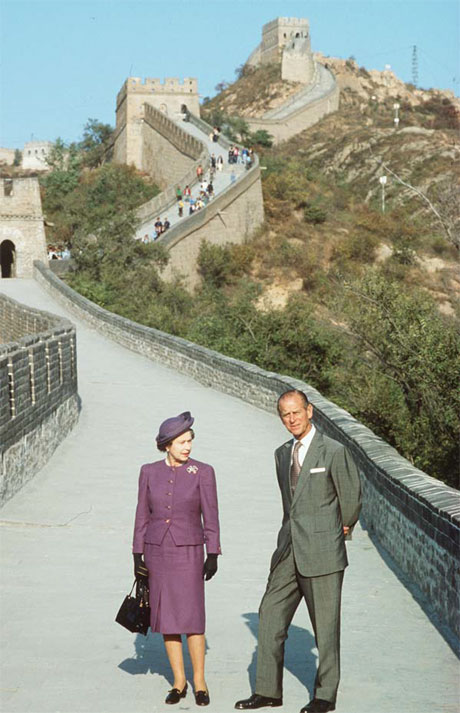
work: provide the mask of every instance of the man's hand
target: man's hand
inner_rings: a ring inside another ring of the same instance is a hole
[[[350,529],[351,528],[347,526],[343,526],[343,531],[345,536],[349,534]]]

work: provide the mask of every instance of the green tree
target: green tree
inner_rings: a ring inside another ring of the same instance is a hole
[[[345,287],[340,311],[341,319],[347,322],[350,335],[359,348],[349,351],[341,369],[337,370],[335,388],[341,401],[350,405],[354,413],[411,460],[416,466],[458,488],[457,467],[460,403],[458,389],[458,376],[460,368],[460,343],[458,326],[452,318],[442,316],[433,300],[423,291],[404,289],[399,282],[389,281],[382,273],[373,270],[360,280]]]
[[[90,118],[85,125],[83,132],[83,137],[78,146],[82,152],[84,165],[93,168],[100,166],[106,160],[108,149],[113,132],[113,127],[109,125]]]

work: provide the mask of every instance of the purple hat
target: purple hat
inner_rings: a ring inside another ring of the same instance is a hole
[[[194,418],[192,417],[190,412],[186,411],[175,417],[164,420],[160,426],[158,434],[156,437],[156,441],[158,446],[164,445],[189,430],[192,426],[194,422]]]

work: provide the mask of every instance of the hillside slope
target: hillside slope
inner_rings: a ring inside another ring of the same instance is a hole
[[[351,61],[316,56],[335,72],[341,91],[340,111],[322,120],[315,126],[272,149],[260,149],[267,223],[254,242],[256,255],[251,275],[265,287],[260,303],[283,307],[292,291],[313,291],[318,282],[318,273],[337,272],[357,275],[370,265],[385,263],[403,281],[424,286],[436,298],[443,312],[454,314],[460,294],[460,281],[457,269],[459,234],[458,198],[460,144],[458,138],[459,101],[449,92],[419,90],[398,80],[392,72],[368,72]],[[250,116],[273,107],[273,97],[281,95],[282,83],[274,65],[251,71],[205,105],[203,113],[210,118],[240,109],[239,116]],[[380,178],[386,175],[384,214]],[[395,103],[398,107],[399,129],[395,130]]]

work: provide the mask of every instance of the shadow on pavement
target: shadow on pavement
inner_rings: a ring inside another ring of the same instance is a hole
[[[173,680],[172,674],[163,641],[163,637],[158,634],[154,634],[149,630],[148,636],[137,635],[134,642],[135,649],[135,653],[133,657],[123,660],[118,666],[121,670],[132,675],[147,674],[157,674],[164,677],[167,683],[172,686]],[[187,681],[193,681],[193,672],[188,652],[185,635],[182,637],[183,645],[185,670]],[[208,649],[208,645],[206,640],[206,652]]]
[[[316,647],[314,638],[310,632],[300,627],[291,624],[289,628],[288,637],[285,646],[284,668],[297,678],[301,684],[307,688],[311,698],[313,698],[314,682],[316,674],[316,666],[317,656],[313,651]],[[258,613],[246,613],[243,616],[251,632],[257,641],[258,631]],[[248,667],[248,672],[251,691],[255,692],[256,667],[257,655],[257,648],[256,646],[251,661]]]

